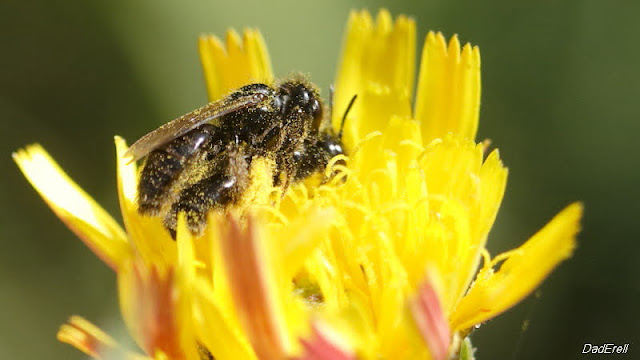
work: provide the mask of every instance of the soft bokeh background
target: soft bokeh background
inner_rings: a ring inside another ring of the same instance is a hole
[[[114,274],[63,226],[27,183],[9,157],[12,151],[31,142],[41,142],[70,175],[114,215],[119,216],[115,187],[113,135],[118,134],[132,140],[164,122],[206,103],[195,39],[200,32],[222,33],[228,27],[256,26],[264,32],[278,76],[303,70],[326,92],[333,78],[349,8],[389,8],[393,14],[407,13],[417,20],[420,40],[432,28],[481,46],[483,89],[479,139],[490,137],[511,170],[506,195],[489,243],[492,254],[518,246],[564,206],[575,199],[587,204],[583,231],[575,257],[560,266],[533,297],[473,333],[478,359],[578,359],[584,343],[631,343],[628,358],[638,357],[640,343],[639,278],[640,248],[636,220],[640,210],[640,164],[637,147],[640,130],[640,51],[638,45],[640,3],[627,1],[435,1],[279,1],[275,2],[231,1],[74,0],[64,1],[1,1],[0,6],[0,262],[0,359],[84,359],[83,354],[54,340],[57,328],[69,315],[80,314],[125,340],[117,304]]]

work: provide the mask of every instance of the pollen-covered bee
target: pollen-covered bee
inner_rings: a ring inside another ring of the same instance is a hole
[[[273,184],[286,188],[289,183],[302,180],[324,169],[333,157],[345,153],[341,142],[342,130],[335,132],[325,119],[322,101],[315,86],[299,76],[275,86],[257,83],[244,86],[226,97],[180,117],[143,136],[128,149],[127,154],[134,162],[146,156],[139,178],[137,203],[140,214],[162,217],[164,225],[175,239],[178,213],[184,212],[188,226],[193,234],[200,234],[206,225],[206,215],[210,209],[223,209],[238,202],[249,183],[251,162],[257,157],[266,157],[274,162]]]

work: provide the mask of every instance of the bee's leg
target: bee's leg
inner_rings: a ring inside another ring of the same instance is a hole
[[[278,186],[282,189],[281,193],[283,197],[284,196],[288,188],[291,183],[291,177],[288,172],[284,171],[280,171],[275,174],[273,184],[274,182],[274,186]]]
[[[309,121],[310,121],[309,115],[305,113],[302,109],[294,107],[286,121],[282,134],[283,140],[280,147],[276,153],[276,168],[274,174],[273,182],[275,186],[280,186],[284,195],[291,182],[295,180],[297,169],[300,165],[298,161],[304,152],[304,141],[314,133],[310,127]]]
[[[246,189],[249,183],[249,165],[236,144],[227,145],[227,149],[219,160],[211,175],[184,189],[180,194],[179,198],[173,205],[164,219],[164,225],[171,233],[174,239],[177,225],[177,215],[183,211],[190,231],[195,235],[200,235],[206,226],[207,214],[211,209],[222,208],[237,201]]]
[[[155,151],[148,156],[143,167],[139,177],[138,188],[138,195],[137,199],[139,212],[146,215],[158,215],[160,212],[166,197],[173,181],[183,168],[183,163],[182,159],[168,156],[164,151]]]
[[[208,146],[212,140],[212,134],[216,129],[210,125],[204,125],[178,138],[161,148],[154,151],[149,154],[140,173],[138,187],[138,208],[140,213],[148,215],[159,215],[163,212],[162,207],[167,203],[166,199],[171,195],[172,189],[184,168],[194,156],[200,148]]]

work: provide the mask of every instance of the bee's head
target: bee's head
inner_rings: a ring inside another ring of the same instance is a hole
[[[344,151],[341,139],[337,136],[330,133],[325,133],[322,137],[318,144],[320,145],[321,149],[327,156],[327,161],[336,156],[344,154]]]
[[[302,112],[312,117],[311,130],[318,131],[321,125],[323,117],[323,107],[317,89],[311,85],[307,83],[299,81],[288,81],[281,84],[278,91],[281,104],[281,111],[286,119],[295,112]]]

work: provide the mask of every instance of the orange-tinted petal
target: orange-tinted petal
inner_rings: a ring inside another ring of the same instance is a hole
[[[425,342],[433,360],[444,360],[447,356],[448,349],[451,341],[451,332],[435,285],[431,279],[433,275],[429,275],[419,287],[415,298],[410,301],[409,306],[415,322],[424,341]]]
[[[197,359],[196,342],[189,331],[190,317],[184,295],[176,284],[176,277],[175,272],[172,268],[162,272],[154,267],[148,267],[138,259],[128,263],[118,271],[118,280],[121,312],[130,331],[137,343],[149,355],[163,354],[169,359]]]
[[[258,357],[265,360],[279,360],[286,354],[287,348],[286,331],[283,327],[284,323],[283,311],[277,298],[277,287],[268,263],[263,240],[258,238],[256,226],[251,217],[247,222],[247,229],[242,229],[239,223],[231,216],[227,216],[228,227],[221,239],[225,263],[233,297],[240,319]]]
[[[57,334],[58,341],[70,344],[88,355],[96,359],[150,360],[150,358],[129,352],[121,348],[113,338],[88,321],[81,317],[77,316],[72,316],[67,324],[63,324]]]
[[[296,357],[297,360],[354,360],[357,358],[355,353],[346,345],[340,335],[333,332],[330,328],[321,326],[318,322],[312,327],[313,331],[311,337],[308,339],[300,339],[303,347],[303,353],[300,357]]]
[[[59,166],[40,145],[34,144],[13,154],[14,159],[27,179],[59,218],[104,262],[114,269],[129,257],[131,250],[125,233],[113,218],[72,180]]]

